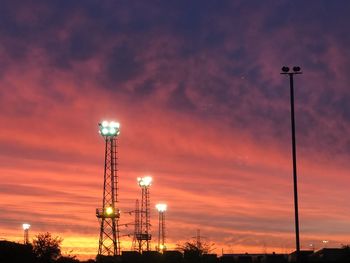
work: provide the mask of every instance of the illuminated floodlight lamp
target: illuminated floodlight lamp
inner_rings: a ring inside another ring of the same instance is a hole
[[[114,209],[110,206],[105,209],[105,213],[109,216],[113,215],[114,213]]]
[[[27,223],[23,223],[25,224],[22,224],[23,230],[29,230],[29,229],[31,225]]]
[[[99,132],[104,136],[109,137],[116,136],[120,134],[120,126],[119,122],[111,121],[101,121],[103,122],[99,123]]]
[[[137,180],[140,187],[145,187],[145,188],[150,186],[152,183],[152,177],[148,176],[144,176],[146,177],[138,177]]]
[[[166,246],[162,244],[159,245],[159,250],[161,251],[165,251],[166,250]]]
[[[162,203],[158,203],[157,205],[156,203],[156,208],[158,211],[159,212],[165,212],[167,209],[167,204]]]

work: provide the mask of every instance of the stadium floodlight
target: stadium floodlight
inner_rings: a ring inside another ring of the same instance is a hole
[[[110,137],[119,135],[120,133],[120,126],[119,122],[111,121],[101,121],[103,122],[99,123],[99,131],[102,136]]]
[[[166,250],[166,246],[164,244],[160,244],[159,247],[159,249],[161,252]]]
[[[152,177],[148,176],[144,176],[146,177],[138,177],[137,180],[140,187],[145,187],[145,188],[149,187],[152,183]]]
[[[105,211],[108,216],[112,215],[114,213],[114,209],[110,206],[106,208]]]
[[[23,223],[25,224],[22,224],[23,230],[29,230],[29,229],[31,225],[27,223]]]
[[[156,203],[156,208],[158,211],[159,212],[165,212],[167,209],[167,204],[162,203],[158,203],[157,205]]]

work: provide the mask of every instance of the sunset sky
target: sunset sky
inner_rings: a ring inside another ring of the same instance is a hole
[[[322,240],[329,240],[328,248],[350,243],[350,215],[349,196],[350,174],[350,31],[350,2],[317,0],[246,1],[204,0],[137,1],[129,0],[25,1],[3,0],[0,9],[0,239],[23,242],[22,222],[31,223],[30,236],[48,231],[63,238],[64,253],[76,254],[81,258],[95,257],[98,246],[99,226],[94,210],[102,205],[104,153],[104,140],[98,133],[98,123],[104,119],[120,121],[121,127],[119,142],[119,167],[121,224],[133,222],[133,216],[128,214],[141,192],[136,181],[138,176],[151,175],[154,180],[151,190],[152,222],[153,238],[157,237],[157,214],[154,206],[158,201],[167,202],[166,224],[168,248],[174,250],[175,244],[191,240],[199,228],[207,243],[215,243],[216,253],[261,252],[290,252],[295,248],[289,92],[289,78],[279,73],[282,66],[301,66],[303,74],[295,76],[295,94],[301,249],[310,249],[310,243],[317,249],[323,247]],[[122,227],[122,250],[130,250],[132,226]]]

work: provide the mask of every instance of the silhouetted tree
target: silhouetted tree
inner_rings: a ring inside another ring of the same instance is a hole
[[[33,240],[33,250],[40,262],[47,263],[54,262],[60,255],[61,257],[61,247],[62,239],[59,237],[52,237],[50,233],[46,232],[47,233],[38,234]]]
[[[191,241],[183,244],[177,245],[177,249],[183,252],[185,262],[190,262],[192,263],[201,262],[202,255],[205,254],[210,253],[213,249],[214,244],[209,244],[205,242]]]
[[[214,250],[214,243],[208,244],[210,243],[205,242],[189,241],[191,242],[186,242],[183,244],[178,244],[176,249],[184,253],[188,252],[192,252],[196,254],[201,255],[209,253]]]

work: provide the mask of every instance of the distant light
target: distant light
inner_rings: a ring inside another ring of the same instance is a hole
[[[22,224],[22,226],[24,230],[28,230],[29,229],[31,225],[27,223],[23,223],[25,224]]]
[[[166,249],[166,246],[162,244],[160,244],[159,247],[160,250],[162,251]]]
[[[112,207],[111,208],[110,206],[106,208],[106,214],[108,215],[112,215],[114,211]]]
[[[146,177],[138,177],[137,180],[140,187],[149,187],[152,183],[152,177],[148,176],[144,176]]]
[[[160,212],[165,212],[167,209],[167,204],[161,203],[157,204],[156,205],[156,209]]]
[[[118,122],[112,121],[111,122],[105,121],[101,121],[103,122],[99,124],[100,133],[104,136],[115,136],[120,134],[120,125]]]

